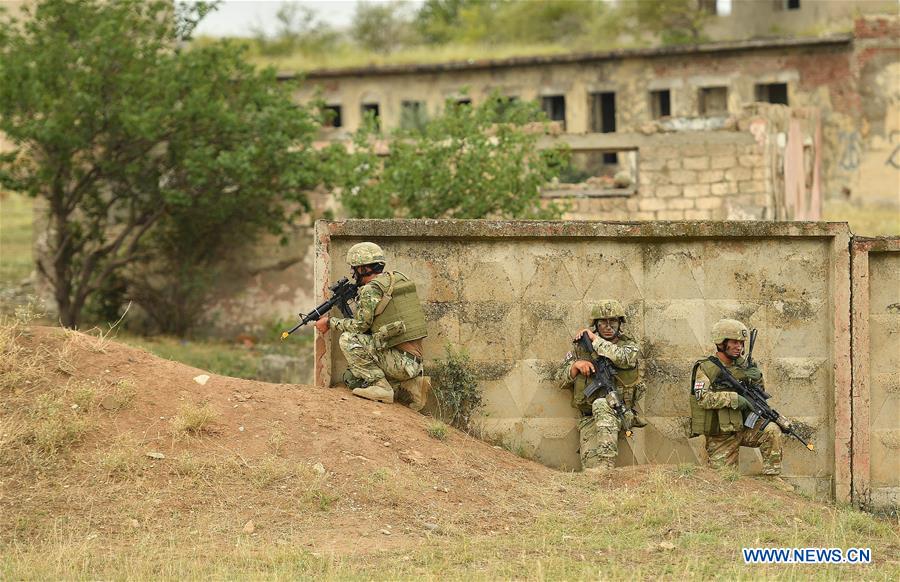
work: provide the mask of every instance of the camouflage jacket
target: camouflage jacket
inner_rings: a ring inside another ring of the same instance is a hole
[[[376,285],[371,282],[360,288],[357,301],[357,308],[353,318],[332,318],[329,322],[329,329],[335,329],[341,332],[362,333],[369,333],[375,316],[375,310],[382,298],[383,294],[382,290]]]
[[[615,344],[598,336],[594,341],[592,345],[595,354],[609,358],[614,366],[621,370],[635,370],[638,366],[639,354],[640,350],[636,340],[623,334]],[[563,361],[556,370],[554,374],[554,380],[558,382],[561,389],[574,388],[578,376],[571,377],[571,366],[577,359],[587,359],[586,355],[579,355],[574,349],[567,353]],[[624,391],[623,396],[629,406],[633,406],[636,401],[640,400],[644,392],[643,383],[639,381],[635,386]],[[581,404],[578,395],[574,395],[573,407],[580,408]]]
[[[697,369],[693,389],[694,395],[699,406],[704,409],[738,408],[738,394],[719,382],[710,382],[710,375],[717,375],[718,369],[712,364],[701,360],[701,364]],[[764,385],[761,373],[755,363],[748,368],[745,357],[739,357],[730,365],[725,365],[726,369],[739,380],[750,378],[753,383],[764,390]]]

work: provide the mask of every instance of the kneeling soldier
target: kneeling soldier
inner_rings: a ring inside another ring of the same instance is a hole
[[[759,448],[763,456],[763,475],[777,478],[781,472],[782,448],[782,432],[774,422],[767,425],[764,430],[758,430],[761,420],[752,428],[744,427],[744,420],[750,411],[749,402],[718,379],[723,372],[712,362],[704,358],[694,364],[691,383],[691,431],[694,436],[702,434],[706,436],[706,447],[709,465],[714,469],[726,466],[737,467],[740,446]],[[762,374],[755,362],[749,365],[743,356],[745,342],[749,337],[749,331],[743,323],[730,319],[722,319],[713,326],[711,339],[716,348],[715,356],[738,381],[751,383],[763,387]]]
[[[646,426],[646,422],[635,412],[634,408],[645,392],[638,368],[639,347],[634,339],[622,333],[622,326],[625,322],[625,311],[617,300],[606,300],[598,303],[591,309],[591,327],[580,330],[577,335],[574,351],[569,353],[556,376],[563,381],[562,388],[573,387],[572,405],[581,412],[582,418],[579,423],[580,439],[579,451],[583,469],[605,470],[614,468],[617,455],[618,434],[620,430]],[[623,419],[617,415],[605,394],[596,393],[589,398],[585,395],[588,380],[596,371],[593,362],[601,357],[608,358],[612,366],[614,383],[623,398],[626,411]],[[589,351],[577,341],[586,332],[592,346]]]
[[[374,243],[365,242],[352,245],[346,257],[359,287],[356,312],[352,318],[331,319],[327,316],[316,321],[316,329],[323,334],[332,329],[340,330],[339,346],[347,360],[349,368],[344,375],[344,380],[354,395],[373,400],[391,403],[394,399],[394,389],[391,382],[399,383],[412,397],[411,408],[418,411],[424,406],[427,395],[422,381],[422,340],[427,336],[424,312],[417,295],[415,284],[405,274],[395,271],[384,271],[385,259],[382,249]]]

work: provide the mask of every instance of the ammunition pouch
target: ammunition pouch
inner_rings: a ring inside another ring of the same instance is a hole
[[[394,321],[394,322],[381,326],[376,332],[372,334],[375,349],[381,350],[390,347],[389,341],[399,335],[406,331],[406,324],[402,321]]]

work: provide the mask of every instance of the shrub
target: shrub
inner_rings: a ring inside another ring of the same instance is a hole
[[[204,403],[200,405],[187,404],[181,407],[178,413],[172,420],[173,426],[177,432],[185,432],[196,435],[214,432],[213,425],[219,415],[209,407],[208,403]]]
[[[449,344],[446,348],[446,359],[437,362],[431,374],[433,382],[433,389],[438,405],[440,418],[453,426],[471,432],[473,418],[483,405],[481,392],[468,353],[462,349],[455,349]]]
[[[425,429],[427,434],[431,437],[441,441],[445,440],[447,433],[447,426],[442,422],[438,421],[434,421],[429,424]]]

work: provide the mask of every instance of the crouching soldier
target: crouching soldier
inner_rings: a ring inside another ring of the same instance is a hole
[[[395,395],[393,383],[398,385],[412,397],[411,408],[418,411],[424,406],[427,396],[422,367],[422,342],[427,335],[424,312],[417,295],[415,283],[401,272],[384,270],[386,261],[382,249],[374,243],[365,242],[352,245],[346,257],[359,288],[356,312],[352,318],[332,319],[324,316],[316,322],[316,329],[323,334],[332,329],[340,331],[339,346],[349,365],[343,379],[354,395],[373,400],[392,403]]]
[[[775,423],[768,424],[764,430],[758,430],[761,420],[752,428],[744,427],[744,420],[751,410],[748,402],[741,396],[720,380],[722,373],[712,360],[704,359],[694,363],[691,382],[691,431],[694,436],[705,435],[709,466],[713,468],[737,467],[740,446],[759,448],[763,458],[763,474],[774,478],[779,486],[783,483],[780,479],[782,454],[782,432]],[[745,343],[749,337],[749,331],[743,323],[730,319],[722,319],[712,327],[711,340],[716,349],[715,356],[735,379],[763,387],[762,373],[754,362],[749,365],[743,356]]]
[[[580,439],[579,451],[583,469],[601,471],[614,468],[618,451],[618,435],[620,430],[646,426],[646,422],[633,409],[641,399],[645,391],[638,369],[639,348],[635,340],[623,333],[622,326],[625,322],[625,313],[621,304],[613,299],[598,302],[591,310],[591,327],[580,330],[576,336],[573,351],[568,353],[557,375],[564,388],[573,387],[572,405],[581,412],[582,417],[579,423]],[[596,371],[594,363],[600,358],[607,358],[611,364],[615,386],[624,400],[624,418],[620,418],[614,409],[615,403],[610,395],[598,391],[587,398],[585,390]],[[586,333],[590,341],[590,350],[578,340]]]

